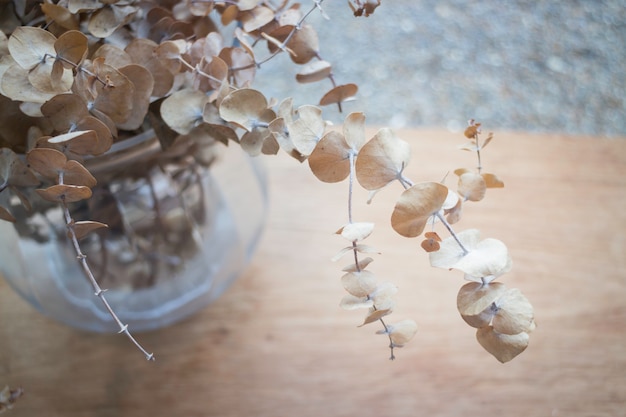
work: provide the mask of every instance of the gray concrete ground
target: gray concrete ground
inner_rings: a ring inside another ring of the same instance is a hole
[[[333,63],[336,80],[340,83],[355,82],[360,88],[357,100],[346,105],[346,111],[365,111],[369,124],[399,127],[439,126],[458,131],[470,117],[479,120],[490,130],[515,130],[626,137],[626,1],[620,0],[489,0],[477,1],[455,0],[385,0],[371,17],[354,18],[345,0],[326,0],[323,5],[331,20],[324,20],[317,12],[309,18],[319,32],[321,57]],[[317,103],[330,82],[299,86],[293,76],[299,69],[283,56],[266,64],[259,72],[260,86],[276,97],[293,96],[297,104]],[[309,9],[308,0],[302,0],[303,9]],[[325,112],[332,120],[333,108]]]

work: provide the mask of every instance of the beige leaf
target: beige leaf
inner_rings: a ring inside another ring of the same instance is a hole
[[[60,61],[56,61],[49,59],[30,70],[28,74],[28,79],[32,86],[40,92],[46,94],[55,94],[67,92],[70,90],[73,80],[72,71],[68,69],[64,69]]]
[[[511,335],[517,334],[523,332],[529,333],[533,329],[534,313],[533,308],[529,301],[518,289],[514,288],[507,291],[495,302],[496,312],[492,323],[493,327],[496,332]]]
[[[471,172],[465,172],[459,176],[458,189],[458,193],[466,200],[475,201],[479,201],[483,199],[487,188],[484,178],[479,174]]]
[[[208,97],[203,92],[190,89],[183,89],[172,94],[163,101],[160,109],[161,115],[169,127],[180,134],[188,134],[194,127],[203,122],[204,109],[205,105],[208,101]]]
[[[17,64],[13,64],[5,71],[0,82],[0,91],[7,97],[15,101],[38,103],[43,103],[56,95],[56,92],[43,92],[35,88],[29,80],[29,72],[21,67]]]
[[[151,73],[144,67],[140,65],[132,64],[118,69],[122,74],[128,78],[133,85],[132,96],[132,111],[126,121],[118,124],[118,128],[124,130],[134,130],[139,128],[143,123],[149,107],[154,84],[154,80]]]
[[[44,3],[46,2],[40,4],[41,9],[42,11],[50,21],[54,21],[54,23],[59,25],[65,29],[71,30],[75,30],[79,29],[79,16],[71,13],[68,9],[59,5],[50,3]]]
[[[504,187],[504,184],[496,175],[488,173],[483,173],[482,176],[485,182],[487,188],[500,188]]]
[[[94,36],[98,38],[106,38],[112,34],[116,29],[131,21],[137,10],[134,6],[128,6],[108,5],[108,4],[93,13],[90,18],[88,24],[88,31]]]
[[[59,174],[64,169],[67,159],[64,154],[54,149],[42,148],[37,148],[30,151],[27,155],[27,161],[31,168],[45,177],[56,181]]]
[[[291,139],[297,151],[301,154],[307,156],[312,153],[318,141],[320,141],[324,133],[326,125],[322,117],[322,112],[319,107],[308,105],[300,106],[295,115],[297,118],[287,125]]]
[[[264,141],[271,136],[269,130],[265,129],[254,129],[248,132],[245,132],[240,141],[241,148],[251,156],[257,156],[261,154],[264,146]]]
[[[87,131],[76,131],[58,135],[48,139],[48,143],[55,145],[55,148],[64,153],[70,153],[80,155],[92,154],[98,150],[98,143],[99,139],[97,133],[91,129]]]
[[[343,131],[346,143],[351,147],[351,149],[358,152],[362,148],[366,141],[365,132],[365,114],[358,112],[350,113],[345,119],[343,127]]]
[[[304,23],[295,33],[286,45],[294,53],[289,55],[292,61],[298,64],[306,64],[314,58],[318,56],[319,52],[319,42],[317,34],[313,26]]]
[[[489,238],[479,241],[479,230],[471,229],[456,234],[457,239],[459,240],[467,252],[464,252],[456,240],[452,237],[447,238],[442,241],[440,250],[429,254],[431,266],[448,269],[456,269],[464,272],[475,279],[485,281],[489,281],[511,269],[512,263],[508,250],[505,244],[497,239]]]
[[[384,128],[379,130],[373,138],[363,145],[359,152],[356,162],[356,176],[358,181],[361,186],[368,190],[374,190],[379,189],[400,177],[403,170],[409,162],[410,158],[410,147],[408,143],[396,137],[392,130]],[[355,138],[361,133],[354,133]],[[360,129],[360,127],[354,126],[354,129]]]
[[[292,157],[302,162],[306,159],[294,146],[289,133],[285,119],[280,116],[272,121],[269,125],[269,129],[282,150]]]
[[[357,264],[352,263],[349,265],[343,268],[342,271],[347,272],[352,272],[364,270],[372,261],[373,263],[373,259],[369,257],[365,257],[365,258],[359,260]]]
[[[490,325],[477,330],[476,337],[481,346],[495,357],[502,363],[505,363],[511,360],[521,353],[527,348],[529,341],[529,335],[523,332],[515,335],[509,335],[498,333]]]
[[[257,6],[250,10],[246,10],[239,15],[239,19],[243,26],[244,31],[248,32],[252,32],[258,29],[271,22],[274,18],[274,12],[270,8],[263,6]]]
[[[73,69],[82,63],[86,56],[88,51],[88,39],[83,33],[77,30],[71,30],[64,33],[54,42],[54,48],[64,67],[68,69]]]
[[[145,67],[152,75],[154,82],[154,86],[152,92],[152,96],[157,97],[163,97],[167,95],[172,88],[174,81],[174,75],[170,70],[171,64],[171,60],[167,59],[161,59],[157,52],[158,48],[157,44],[149,39],[135,38],[128,44],[124,50],[131,58],[133,63]]]
[[[390,314],[393,311],[389,309],[385,310],[374,309],[370,309],[370,310],[363,323],[357,327],[361,327],[365,325],[379,320],[383,317]]]
[[[56,37],[48,31],[40,28],[28,26],[19,26],[12,33],[8,41],[8,47],[12,57],[18,65],[24,69],[30,70],[47,60],[52,60],[56,54],[54,47]]]
[[[346,254],[354,250],[355,249],[351,246],[350,246],[342,248],[336,255],[335,255],[330,259],[334,262],[338,260]]]
[[[49,119],[56,131],[60,132],[64,132],[68,130],[73,126],[77,125],[81,120],[89,115],[87,108],[87,104],[83,98],[75,94],[58,94],[46,102],[41,107],[41,111],[43,115]]]
[[[318,60],[307,63],[300,71],[296,76],[296,80],[301,83],[307,83],[316,82],[327,78],[331,75],[332,71],[332,67],[330,63],[322,60]]]
[[[326,93],[322,98],[318,104],[322,106],[333,104],[342,103],[350,100],[354,98],[358,91],[358,88],[356,84],[343,84],[335,87]]]
[[[356,297],[366,297],[376,289],[376,279],[373,273],[366,271],[358,271],[356,272],[350,272],[342,276],[342,283],[347,292]]]
[[[361,308],[369,308],[373,306],[373,301],[364,297],[358,297],[348,294],[342,298],[340,303],[340,307],[346,310],[353,310]]]
[[[336,233],[341,235],[348,240],[352,242],[363,240],[369,236],[373,231],[374,227],[374,223],[368,222],[356,222],[347,224],[337,231]]]
[[[259,122],[268,105],[267,100],[261,92],[253,89],[240,89],[234,91],[224,98],[221,103],[219,109],[219,114],[223,119],[236,125],[248,131],[253,130]]]
[[[343,136],[340,132],[331,131],[326,134],[317,144],[308,159],[310,169],[319,180],[328,183],[333,183],[342,181],[349,176],[351,168],[350,159],[350,149]]]
[[[63,172],[63,184],[80,185],[85,186],[90,188],[96,185],[97,181],[89,171],[81,164],[75,160],[68,160],[65,165]]]
[[[403,192],[395,206],[391,219],[392,226],[396,232],[405,237],[415,237],[420,235],[423,231],[430,216],[437,213],[441,208],[448,194],[448,189],[443,184],[433,182],[415,184]]]
[[[90,198],[92,194],[90,187],[72,185],[58,184],[59,185],[54,185],[45,189],[37,189],[36,191],[39,196],[48,201],[57,202],[71,203]]]
[[[457,296],[457,308],[463,319],[472,327],[479,328],[489,325],[495,313],[496,309],[494,303],[506,290],[505,285],[496,281],[489,284],[484,284],[476,282],[470,282],[461,287]]]
[[[80,222],[75,222],[72,226],[77,239],[81,239],[88,234],[93,231],[102,228],[108,228],[108,225],[99,222],[91,221],[78,221]],[[68,230],[67,236],[71,239],[71,234]]]
[[[383,330],[376,333],[383,334],[388,334],[392,342],[395,347],[400,347],[407,343],[414,337],[417,332],[417,324],[415,321],[407,319],[396,323],[387,325],[387,331]]]
[[[369,245],[357,244],[355,248],[356,251],[360,253],[373,254],[380,254],[380,252],[375,248]]]

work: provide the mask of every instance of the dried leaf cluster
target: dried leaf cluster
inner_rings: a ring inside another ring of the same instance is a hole
[[[403,174],[410,161],[410,146],[385,127],[368,140],[365,134],[365,116],[361,113],[349,113],[341,131],[329,129],[320,106],[335,104],[341,111],[343,103],[357,95],[356,84],[336,84],[330,63],[322,59],[316,30],[305,21],[310,12],[322,11],[322,0],[315,0],[307,12],[298,3],[255,0],[223,1],[138,1],[60,0],[56,2],[3,2],[0,39],[0,192],[11,192],[28,211],[36,210],[38,200],[62,205],[69,237],[87,278],[121,329],[150,360],[154,358],[137,343],[109,306],[78,243],[90,231],[106,227],[103,223],[73,220],[70,204],[89,198],[97,182],[84,163],[106,153],[115,144],[152,128],[160,141],[161,151],[150,163],[161,164],[164,160],[209,165],[213,159],[212,147],[235,143],[251,155],[286,153],[301,162],[306,161],[318,180],[331,183],[348,180],[348,221],[336,232],[349,242],[334,259],[350,253],[353,259],[343,270],[341,281],[347,293],[339,305],[346,309],[366,309],[361,326],[379,321],[383,328],[377,332],[388,336],[391,355],[415,335],[418,327],[412,319],[387,323],[388,315],[395,311],[396,286],[388,282],[379,282],[369,266],[377,249],[363,243],[373,231],[374,223],[352,220],[353,185],[357,183],[370,192],[370,201],[379,190],[397,181],[404,188],[391,215],[391,227],[403,237],[423,237],[422,245],[433,266],[463,271],[472,282],[461,288],[457,304],[462,317],[478,330],[477,337],[482,346],[504,363],[525,349],[534,324],[532,307],[521,293],[492,280],[511,269],[511,260],[504,244],[494,239],[480,240],[477,230],[455,233],[451,226],[460,220],[464,202],[482,200],[487,189],[504,185],[495,175],[481,172],[480,154],[493,137],[480,141],[480,124],[471,121],[465,133],[469,141],[463,148],[478,153],[478,169],[457,169],[458,183],[456,191],[437,181],[415,183]],[[255,75],[265,62],[280,53],[287,53],[300,70],[295,78],[299,83],[330,81],[331,86],[316,105],[294,105],[292,98],[276,100],[253,88]],[[349,1],[355,16],[369,16],[381,1]],[[10,207],[0,207],[0,220],[17,221]],[[451,236],[442,240],[434,229],[440,223]]]
[[[397,180],[404,188],[391,215],[391,225],[398,234],[410,238],[423,236],[421,247],[429,254],[431,266],[462,271],[471,282],[462,287],[458,296],[458,309],[465,322],[478,329],[476,338],[484,348],[502,362],[510,361],[528,346],[530,332],[535,328],[533,307],[518,289],[507,290],[504,285],[493,280],[511,269],[512,262],[505,244],[494,238],[480,239],[479,230],[471,229],[456,233],[451,227],[461,219],[463,204],[468,201],[480,201],[484,196],[487,188],[499,188],[505,186],[495,175],[482,173],[480,153],[493,138],[491,133],[484,141],[480,140],[480,125],[471,119],[464,135],[470,140],[461,149],[476,151],[479,165],[475,170],[459,168],[455,171],[459,177],[456,192],[440,182],[415,183],[404,175],[404,170],[410,161],[410,146],[388,129],[381,129],[369,140],[365,139],[363,113],[351,113],[344,121],[343,132],[331,131],[320,137],[309,157],[310,169],[323,182],[339,182],[349,177],[349,222],[336,232],[352,243],[339,252],[335,260],[348,253],[353,253],[353,263],[345,267],[342,282],[348,294],[341,300],[341,306],[347,310],[366,308],[367,312],[362,325],[378,321],[384,326],[380,333],[389,335],[392,360],[394,347],[400,347],[414,336],[418,327],[413,320],[406,320],[389,325],[382,319],[394,311],[396,287],[388,283],[378,283],[373,273],[366,269],[373,260],[369,258],[359,259],[360,254],[377,253],[375,249],[362,243],[373,231],[374,223],[352,221],[352,190],[354,178],[364,188],[373,194]],[[451,236],[442,240],[434,228],[440,222]]]

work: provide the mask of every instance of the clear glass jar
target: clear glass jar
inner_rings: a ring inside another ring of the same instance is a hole
[[[109,227],[90,234],[80,241],[82,251],[114,311],[131,331],[143,331],[162,327],[183,319],[214,301],[241,274],[253,254],[265,222],[267,207],[266,179],[258,161],[249,157],[237,146],[212,146],[221,152],[203,158],[215,159],[208,167],[195,162],[188,152],[183,155],[164,155],[157,139],[151,131],[132,139],[120,142],[107,155],[84,162],[98,180],[90,200],[70,206],[74,220],[91,220],[106,223]],[[17,199],[4,192],[0,196],[0,204],[9,208],[18,220],[15,224],[0,220],[0,271],[9,284],[26,300],[45,315],[71,326],[97,332],[110,332],[119,330],[81,270],[67,233],[62,210],[58,205],[34,206],[32,212],[26,212]]]

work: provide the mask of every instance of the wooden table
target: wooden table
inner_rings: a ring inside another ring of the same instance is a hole
[[[346,183],[328,185],[317,182],[307,168],[284,156],[268,158],[272,200],[267,230],[252,266],[221,299],[198,315],[170,328],[139,335],[140,340],[156,353],[157,361],[149,364],[122,336],[88,334],[63,327],[38,314],[0,281],[0,385],[22,386],[27,392],[7,417],[238,416],[360,417],[409,416],[626,416],[626,141],[496,132],[496,139],[483,153],[484,170],[498,174],[506,183],[505,189],[489,191],[484,202],[466,205],[465,216],[456,229],[479,227],[484,235],[501,239],[508,245],[514,260],[513,270],[501,279],[510,287],[520,288],[535,306],[537,326],[527,350],[509,364],[500,364],[477,344],[473,330],[462,321],[455,308],[456,291],[464,282],[461,273],[431,268],[417,240],[403,239],[390,231],[388,219],[400,189],[398,185],[382,191],[370,206],[363,204],[365,193],[357,193],[356,220],[373,221],[379,225],[368,241],[382,252],[371,267],[373,272],[399,286],[398,307],[390,319],[414,318],[420,326],[416,338],[389,361],[385,337],[374,335],[379,323],[357,328],[363,313],[342,311],[337,305],[344,292],[340,282],[342,264],[329,261],[344,242],[332,233],[346,220]],[[463,136],[441,130],[398,131],[413,146],[413,159],[406,172],[413,181],[438,180],[457,167],[475,165],[474,155],[456,150]]]

